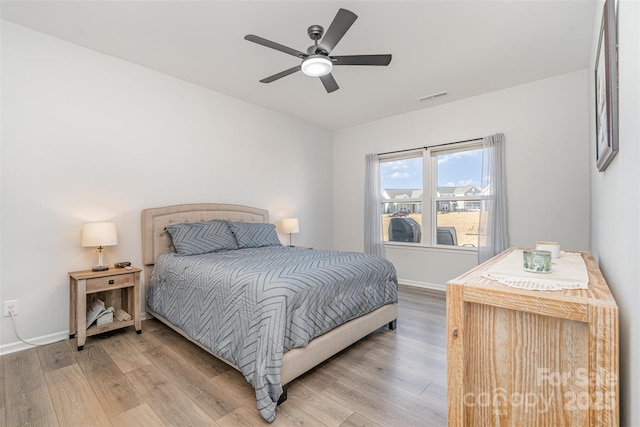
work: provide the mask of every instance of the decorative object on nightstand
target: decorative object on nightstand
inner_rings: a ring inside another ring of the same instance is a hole
[[[102,251],[104,246],[114,246],[118,244],[116,224],[112,223],[88,223],[83,225],[81,246],[86,247],[97,247],[98,251],[98,265],[93,267],[92,270],[96,272],[108,270],[108,266],[103,265],[103,255]]]
[[[284,233],[288,233],[290,238],[289,241],[289,246],[294,246],[293,243],[292,234],[299,233],[299,222],[298,218],[286,218],[282,220],[282,228]]]
[[[78,351],[83,349],[88,336],[94,335],[130,326],[134,326],[137,333],[141,334],[141,312],[140,269],[134,267],[114,268],[97,272],[89,270],[70,272],[70,316],[69,335],[70,339],[77,335],[77,345]],[[87,312],[87,307],[93,308]]]

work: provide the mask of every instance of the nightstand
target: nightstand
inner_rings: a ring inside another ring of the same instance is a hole
[[[70,282],[70,320],[69,333],[71,338],[77,335],[77,341],[78,351],[82,350],[86,341],[86,337],[130,326],[134,326],[137,333],[141,334],[141,318],[140,269],[136,268],[127,269],[123,268],[110,268],[106,271],[96,272],[89,270],[69,272]],[[105,307],[121,308],[131,315],[131,319],[119,321],[114,317],[113,323],[100,326],[92,325],[87,330],[86,325],[87,306],[92,304],[97,297],[105,303]]]

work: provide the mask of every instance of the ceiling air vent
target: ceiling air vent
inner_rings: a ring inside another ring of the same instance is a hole
[[[444,91],[440,92],[432,94],[418,98],[418,101],[425,101],[433,99],[439,97],[447,95],[447,91]]]

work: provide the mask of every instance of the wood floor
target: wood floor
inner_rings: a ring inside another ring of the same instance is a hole
[[[112,333],[108,338],[89,337],[83,351],[77,352],[74,339],[6,355],[0,358],[0,425],[65,426],[253,426],[269,425],[258,414],[252,388],[239,372],[230,368],[155,320],[143,321],[143,333],[137,336],[132,328]],[[445,293],[401,286],[397,330],[380,329],[296,380],[289,385],[288,400],[278,408],[274,426],[446,426],[446,398]]]

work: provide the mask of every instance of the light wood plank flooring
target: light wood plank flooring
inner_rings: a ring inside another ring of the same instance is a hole
[[[131,328],[114,332],[108,337],[88,337],[84,350],[77,353],[74,339],[2,356],[0,362],[0,426],[257,426],[268,425],[257,412],[252,388],[240,374],[155,320],[143,322],[143,334],[137,335]],[[446,426],[446,378],[445,293],[401,286],[398,326],[396,332],[382,328],[291,383],[288,392],[288,400],[278,408],[274,426]]]

